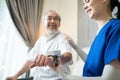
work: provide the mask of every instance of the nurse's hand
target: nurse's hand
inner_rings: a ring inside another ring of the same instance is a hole
[[[66,34],[64,34],[64,38],[71,44],[74,42],[72,38]]]
[[[61,58],[58,58],[58,66],[55,65],[53,61],[51,64],[48,64],[49,67],[55,71],[56,71],[56,68],[60,66],[62,63]]]
[[[9,76],[11,77],[7,77],[6,80],[17,80],[17,77],[15,76]]]
[[[47,66],[49,66],[51,69],[56,70],[56,67],[54,63],[54,58],[51,56],[42,55],[38,55],[35,60],[31,65],[30,67],[32,68],[36,66],[42,67]],[[61,60],[62,59],[58,58],[58,65],[61,64]]]
[[[43,66],[47,66],[48,64],[48,66],[53,64],[53,57],[49,57],[45,55],[37,55],[34,62],[33,63],[30,67],[32,68],[36,66],[43,67]]]

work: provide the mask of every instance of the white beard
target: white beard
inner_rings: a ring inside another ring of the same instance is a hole
[[[56,32],[58,30],[51,30],[49,29],[46,31],[50,34],[52,34]]]

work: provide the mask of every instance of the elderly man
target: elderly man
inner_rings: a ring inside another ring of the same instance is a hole
[[[7,80],[16,80],[19,76],[27,71],[32,68],[36,69],[34,71],[34,80],[61,80],[62,78],[58,73],[57,75],[56,68],[60,65],[62,65],[62,70],[64,74],[69,74],[70,72],[70,70],[68,66],[68,63],[72,60],[71,47],[64,37],[64,34],[63,34],[58,30],[60,26],[61,19],[58,13],[57,13],[53,10],[49,10],[45,15],[43,19],[44,20],[44,24],[46,31],[46,33],[38,39],[38,40],[35,45],[32,49],[28,55],[27,61],[23,67],[13,76],[7,78]],[[61,56],[56,56],[59,54]],[[52,52],[52,56],[51,54]]]

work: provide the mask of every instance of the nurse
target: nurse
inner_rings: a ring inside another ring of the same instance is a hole
[[[98,32],[92,44],[89,52],[88,55],[84,52],[82,50],[79,46],[74,43],[74,41],[69,38],[66,39],[69,41],[69,42],[77,52],[81,58],[85,61],[85,63],[83,71],[83,76],[88,77],[92,77],[101,76],[103,72],[105,65],[109,64],[119,69],[120,69],[120,2],[117,0],[83,0],[83,5],[84,3],[83,9],[84,7],[85,12],[91,19],[95,20],[98,25]],[[116,18],[113,18],[112,13],[115,7],[117,8],[117,13],[115,14]]]

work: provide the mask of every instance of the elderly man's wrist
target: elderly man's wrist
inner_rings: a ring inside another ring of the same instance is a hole
[[[58,55],[48,55],[48,57],[52,57],[53,58],[53,62],[56,67],[58,66]]]

